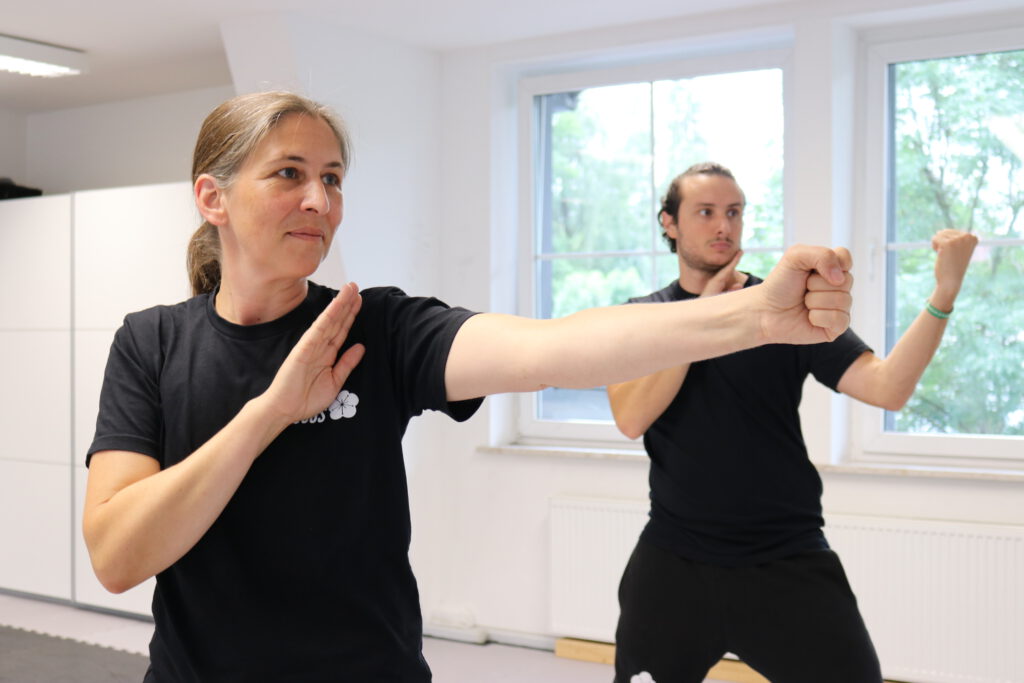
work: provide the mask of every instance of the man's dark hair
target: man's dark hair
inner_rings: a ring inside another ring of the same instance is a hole
[[[657,216],[660,226],[662,214],[667,214],[674,222],[677,218],[678,210],[683,198],[682,184],[685,178],[697,175],[716,175],[736,180],[731,171],[726,167],[715,162],[701,162],[691,166],[673,180],[669,187],[668,191],[662,200],[661,208]],[[677,249],[676,240],[668,236],[663,230],[662,235],[669,245],[672,253],[676,253]]]

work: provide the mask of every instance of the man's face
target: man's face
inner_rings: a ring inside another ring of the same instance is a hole
[[[736,182],[726,176],[706,174],[697,174],[683,178],[683,198],[674,221],[662,213],[663,227],[667,235],[675,239],[679,256],[688,267],[715,274],[731,261],[741,245],[745,199]]]

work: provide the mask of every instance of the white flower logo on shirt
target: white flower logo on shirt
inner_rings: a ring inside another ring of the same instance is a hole
[[[356,414],[359,401],[359,396],[346,390],[342,390],[329,407],[329,413],[332,420],[337,420],[341,418],[351,418]]]
[[[648,672],[644,671],[636,675],[633,675],[630,680],[630,683],[656,683],[652,676]]]

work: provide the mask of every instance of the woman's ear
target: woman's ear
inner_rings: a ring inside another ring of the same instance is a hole
[[[224,194],[214,177],[208,174],[201,174],[194,183],[194,196],[197,209],[204,220],[218,227],[223,227],[227,220],[227,213],[224,204]]]

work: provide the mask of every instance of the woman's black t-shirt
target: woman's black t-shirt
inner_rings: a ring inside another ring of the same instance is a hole
[[[408,560],[410,537],[409,504],[401,441],[409,419],[427,409],[441,411],[460,421],[472,416],[482,400],[447,402],[443,371],[456,330],[473,314],[433,299],[409,297],[394,287],[362,291],[363,304],[343,347],[361,342],[367,350],[335,401],[323,412],[285,429],[256,460],[222,514],[194,547],[158,577],[152,606],[156,625],[148,680],[163,681],[430,681],[430,672],[421,654],[422,629],[417,588]],[[296,341],[337,292],[310,282],[306,301],[285,316],[264,324],[238,327],[216,314],[212,295],[201,295],[174,306],[160,306],[127,316],[112,345],[101,395],[96,435],[89,452],[126,449],[156,458],[165,469],[186,458],[232,419],[246,402],[264,391]]]

